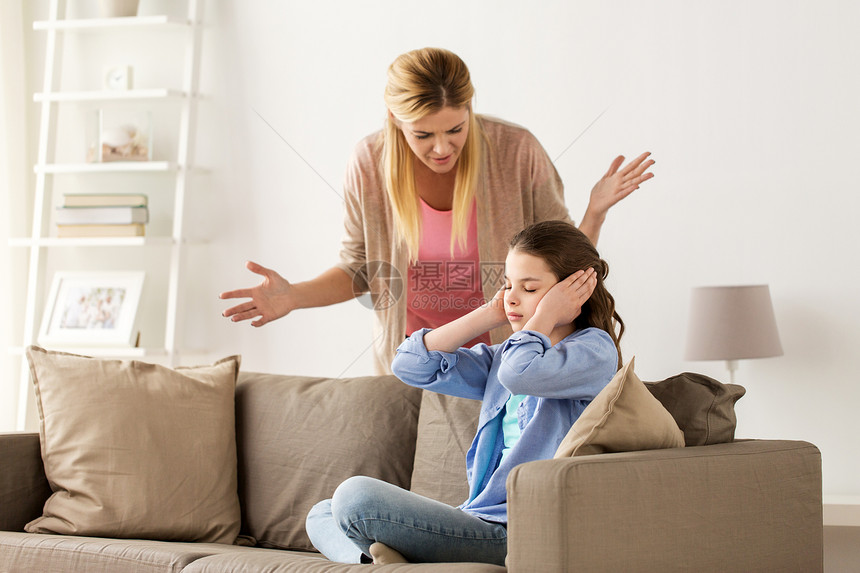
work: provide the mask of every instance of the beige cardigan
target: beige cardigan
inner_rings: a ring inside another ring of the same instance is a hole
[[[378,132],[359,141],[350,160],[345,179],[345,231],[338,267],[351,276],[357,292],[370,291],[377,319],[373,328],[376,373],[390,373],[390,365],[396,349],[406,336],[406,292],[409,266],[406,246],[397,240],[392,208],[388,199],[381,171],[381,146],[377,144],[382,133]],[[550,159],[536,138],[527,129],[497,119],[477,116],[486,136],[481,176],[476,193],[478,236],[483,292],[488,301],[502,285],[508,243],[514,234],[526,226],[544,220],[559,219],[570,220],[564,201],[562,182]],[[491,331],[492,343],[499,343],[511,334],[510,328],[505,326]]]

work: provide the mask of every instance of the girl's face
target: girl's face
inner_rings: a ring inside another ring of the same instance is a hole
[[[455,166],[467,138],[469,127],[469,109],[465,107],[459,108],[445,107],[439,111],[412,122],[394,120],[401,130],[409,146],[417,158],[435,173],[442,174],[450,172]]]
[[[538,303],[552,286],[559,281],[542,258],[513,249],[507,255],[505,266],[505,287],[504,304],[507,317],[514,331],[519,331],[535,313]]]

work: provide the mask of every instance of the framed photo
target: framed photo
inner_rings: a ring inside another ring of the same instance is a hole
[[[44,314],[38,340],[41,345],[52,347],[85,347],[94,346],[135,347],[137,334],[135,330],[137,312],[144,279],[144,272],[57,272],[54,276]]]

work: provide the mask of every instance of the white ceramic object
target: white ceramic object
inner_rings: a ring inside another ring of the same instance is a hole
[[[101,17],[107,18],[118,17],[133,17],[137,15],[139,0],[100,0],[100,11]]]

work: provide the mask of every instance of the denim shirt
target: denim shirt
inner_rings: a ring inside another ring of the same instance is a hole
[[[552,458],[561,441],[585,408],[613,377],[617,369],[617,351],[609,334],[597,328],[586,328],[575,332],[553,346],[547,336],[533,331],[517,331],[502,344],[490,346],[479,344],[471,348],[461,348],[452,353],[427,350],[422,339],[429,329],[418,330],[400,345],[392,364],[393,373],[407,384],[439,393],[482,401],[476,435],[466,456],[467,475],[471,496],[459,509],[488,521],[507,524],[506,479],[511,469],[524,462]],[[527,395],[517,410],[522,437],[500,464],[504,441],[502,425],[506,402],[513,393]]]

